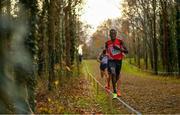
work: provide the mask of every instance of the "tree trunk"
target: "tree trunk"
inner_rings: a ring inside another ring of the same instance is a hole
[[[138,67],[141,68],[141,64],[140,59],[141,59],[140,52],[141,52],[140,45],[140,39],[138,35],[137,37],[137,55],[138,53],[137,57]]]
[[[149,50],[150,54],[149,53],[150,57],[151,69],[154,69],[154,61],[153,58],[154,60],[153,56],[154,58],[153,53],[153,49],[152,45],[151,45]],[[153,34],[153,22],[154,21],[150,20],[150,32],[152,36]],[[152,44],[152,40],[150,40],[150,44]],[[153,39],[152,37],[151,39]]]
[[[55,15],[54,16],[55,5],[55,1],[50,1],[50,3],[48,7],[48,30],[49,28],[48,33],[49,38],[48,41],[49,59],[49,78],[48,89],[51,90],[53,89],[53,84],[54,86],[53,82],[55,78],[54,68],[55,58],[55,26],[54,19],[53,19]]]
[[[158,69],[157,66],[158,56],[158,52],[157,48],[158,50],[157,44],[156,31],[156,0],[153,0],[153,28],[154,26],[153,31],[154,29],[153,34],[153,45],[154,59],[154,71],[156,75],[157,73]]]
[[[176,0],[176,11],[177,9],[176,14],[176,32],[177,36],[176,34],[177,38],[177,42],[176,40],[177,46],[177,51],[178,55],[177,53],[178,57],[178,64],[179,76],[180,74],[180,0]]]
[[[66,46],[66,68],[70,68],[71,66],[71,54],[70,54],[72,45],[71,42],[71,37],[72,37],[70,33],[71,32],[70,29],[71,24],[70,26],[71,11],[71,5],[72,1],[70,0],[68,1],[68,5],[65,9],[65,32]],[[69,69],[65,69],[68,70],[66,72],[66,76],[69,76],[70,74],[70,73]]]
[[[167,4],[167,3],[168,2],[164,1],[161,0],[162,9],[163,23],[163,50],[164,54],[163,52],[164,61],[166,70],[166,72],[170,72],[169,57],[169,34],[168,19]]]
[[[2,11],[2,7],[1,2],[3,1],[0,1],[0,102],[1,102],[0,107],[0,113],[10,113],[9,111],[10,107],[8,106],[12,105],[10,101],[12,100],[8,98],[10,97],[9,96],[5,88],[6,87],[7,89],[7,84],[8,80],[4,70],[5,70],[5,57],[4,53],[5,45],[5,37],[6,39],[5,31],[8,31],[3,29],[5,28],[1,25],[3,22],[4,24],[2,17],[1,18],[2,13],[1,15]]]

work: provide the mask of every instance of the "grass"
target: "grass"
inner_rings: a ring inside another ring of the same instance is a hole
[[[157,65],[158,64],[157,66],[159,67],[157,67],[158,71],[165,72],[166,72],[165,68],[163,66],[162,61],[158,61]],[[138,66],[137,62],[135,62],[134,58],[126,58],[125,60],[130,63],[130,59],[131,60],[131,64],[137,66]],[[143,69],[144,69],[146,65],[144,60],[142,57],[140,60],[140,68]],[[151,67],[151,63],[149,58],[148,61],[148,63],[147,67],[148,65],[148,70],[152,71]],[[173,71],[178,71],[178,70],[174,68]]]
[[[94,70],[94,66],[99,66],[98,62],[95,60],[85,60],[85,62],[87,65],[90,71],[94,71],[93,68]]]
[[[125,60],[123,62],[122,68],[122,72],[128,74],[133,75],[139,77],[146,77],[155,79],[163,81],[176,83],[180,83],[180,79],[179,79],[180,77],[176,76],[168,75],[170,76],[155,75],[151,73],[143,71],[134,66],[130,64]]]
[[[175,76],[169,75],[170,76],[157,75],[147,72],[141,70],[137,67],[133,65],[129,64],[130,63],[126,60],[123,60],[122,67],[122,73],[124,73],[135,76],[140,77],[146,77],[159,80],[163,81],[176,83],[180,83],[180,78],[179,76]],[[93,70],[94,66],[98,66],[97,62],[98,63],[96,60],[86,60],[86,62],[89,68],[89,70]],[[92,74],[95,74],[93,71]]]
[[[98,86],[99,88],[97,89],[97,83],[94,84],[94,82],[92,82],[90,87],[91,93],[92,91],[92,96],[94,100],[98,105],[100,107],[101,111],[103,111],[104,114],[108,114],[112,113],[110,114],[117,113],[122,113],[122,112],[112,105],[112,98],[110,94],[106,94],[108,93],[104,91],[106,90],[101,90],[103,89],[99,86]],[[96,60],[86,60],[85,63],[87,64],[89,72],[93,74],[95,76],[97,76],[97,74],[99,74],[99,70],[100,69],[96,69],[100,67],[95,67],[100,65],[98,63]],[[101,75],[98,75],[98,77],[99,76]],[[98,94],[97,92],[98,90]]]
[[[89,108],[91,105],[91,103],[86,103],[91,101],[89,100],[91,99],[85,98],[80,98],[77,102],[78,107],[83,108]]]
[[[122,68],[122,72],[134,75],[139,76],[144,76],[151,75],[149,73],[143,72],[142,72],[138,69],[137,68],[137,67],[130,65],[127,61],[123,61]],[[95,67],[93,66],[98,66],[97,62],[98,63],[96,60],[86,60],[86,65],[87,63],[89,70],[93,73],[91,74],[95,74],[93,68]]]
[[[120,111],[119,111],[112,106],[111,103],[113,103],[109,101],[112,101],[112,97],[106,94],[104,93],[106,92],[100,91],[102,92],[98,92],[100,93],[96,95],[95,100],[101,107],[102,111],[106,114],[109,113],[113,114],[114,113],[120,113]],[[96,90],[95,88],[94,90]],[[111,99],[108,99],[109,98]]]
[[[135,66],[131,65],[125,60],[123,60],[122,67],[122,72],[130,74],[137,76],[143,76],[141,77],[145,76],[150,75],[150,73],[144,72],[139,69]]]

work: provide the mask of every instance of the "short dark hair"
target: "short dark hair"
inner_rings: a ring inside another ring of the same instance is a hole
[[[110,29],[110,33],[115,32],[117,35],[117,31],[114,29]]]

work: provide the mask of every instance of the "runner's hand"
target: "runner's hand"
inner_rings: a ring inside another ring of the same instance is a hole
[[[120,50],[120,48],[114,45],[113,48],[117,50]]]
[[[124,51],[120,48],[116,46],[113,46],[113,48],[122,52]]]

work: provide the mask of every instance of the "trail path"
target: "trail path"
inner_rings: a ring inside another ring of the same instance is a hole
[[[173,114],[176,113],[180,113],[180,83],[178,78],[177,81],[172,81],[168,79],[159,79],[153,78],[156,76],[150,75],[141,77],[139,76],[134,75],[130,73],[127,73],[122,70],[122,75],[121,73],[122,80],[122,84],[121,88],[122,92],[122,96],[121,99],[122,99],[134,108],[138,110],[142,113],[149,113],[147,114],[154,113],[169,113]],[[97,77],[97,79],[101,79],[99,77],[100,74],[98,70],[98,64],[97,62],[93,60],[94,61],[90,60],[92,61],[87,61],[87,63],[93,75]],[[92,64],[93,66],[90,65]]]
[[[79,114],[106,113],[128,114],[130,113],[126,107],[121,103],[117,100],[113,100],[111,95],[98,85],[93,79],[89,77],[85,68],[84,62],[86,63],[89,71],[104,87],[105,84],[104,79],[100,78],[99,68],[99,64],[94,60],[85,60],[82,65],[82,76],[76,77],[78,76],[65,78],[65,77],[61,78],[60,84],[54,91],[50,92],[43,87],[47,85],[47,81],[43,81],[38,84],[37,95],[37,100],[36,113],[81,113]],[[179,79],[175,80],[177,81],[157,79],[150,75],[142,77],[128,73],[123,70],[122,73],[122,84],[121,88],[122,92],[122,95],[121,99],[135,109],[142,113],[151,114],[155,114],[159,113],[163,114],[167,113],[171,114],[180,113],[180,84]]]

